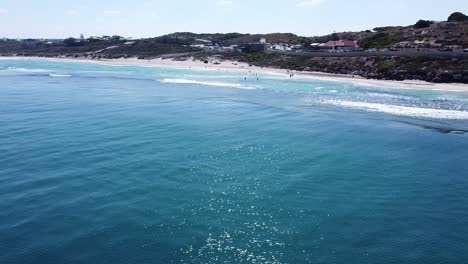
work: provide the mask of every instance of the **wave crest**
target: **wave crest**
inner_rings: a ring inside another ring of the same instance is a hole
[[[9,71],[17,72],[34,73],[46,73],[51,71],[44,69],[39,69],[23,68],[9,67],[4,70]]]
[[[202,81],[187,79],[172,79],[167,78],[160,80],[160,82],[165,83],[186,84],[206,85],[207,86],[227,87],[243,89],[256,89],[253,87],[246,86],[236,83],[215,82],[203,81]]]
[[[468,120],[468,112],[466,111],[440,109],[424,108],[403,106],[382,104],[375,103],[361,102],[350,101],[332,100],[325,100],[320,103],[329,104],[344,107],[368,111],[371,112],[380,112],[394,115],[416,117],[439,119],[459,119]]]
[[[72,75],[66,74],[49,74],[50,77],[64,77],[62,78],[72,77]]]

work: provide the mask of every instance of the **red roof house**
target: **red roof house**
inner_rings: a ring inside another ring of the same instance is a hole
[[[354,48],[359,46],[357,43],[357,42],[349,40],[338,40],[336,41],[329,41],[323,45],[327,48],[335,49],[336,48]]]

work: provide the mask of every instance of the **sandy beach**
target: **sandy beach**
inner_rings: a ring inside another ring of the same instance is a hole
[[[112,66],[130,66],[151,67],[181,69],[206,70],[213,71],[225,71],[250,72],[281,75],[288,79],[290,74],[294,74],[294,78],[300,78],[349,83],[374,87],[385,88],[410,89],[417,89],[439,91],[462,92],[468,92],[468,84],[450,83],[432,83],[416,80],[394,81],[387,80],[367,79],[359,76],[355,76],[317,72],[309,72],[289,71],[284,69],[270,68],[251,66],[246,63],[233,61],[220,61],[205,63],[203,61],[191,59],[187,60],[183,60],[163,59],[159,58],[150,60],[143,60],[135,58],[122,59],[103,59],[97,60],[76,58],[55,58],[33,57],[0,57],[0,59],[17,60],[43,60],[56,61],[77,62],[94,63]]]

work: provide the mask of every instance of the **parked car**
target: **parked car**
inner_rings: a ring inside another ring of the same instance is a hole
[[[446,52],[451,52],[454,50],[450,48],[442,48],[440,49],[439,50],[439,51]]]
[[[340,53],[345,51],[341,49],[333,49],[328,52],[335,53]]]

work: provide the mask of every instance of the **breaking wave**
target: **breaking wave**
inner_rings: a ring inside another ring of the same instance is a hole
[[[1,69],[2,71],[14,73],[23,75],[34,76],[46,76],[59,78],[59,77],[63,78],[68,77],[72,77],[72,75],[68,74],[54,73],[53,71],[45,69],[35,68],[27,68],[7,67],[9,68]]]
[[[394,115],[416,117],[439,119],[459,119],[468,120],[468,112],[466,111],[440,109],[424,108],[404,106],[394,105],[390,105],[374,103],[362,102],[349,101],[333,100],[325,100],[320,102],[337,106],[373,112],[380,112]]]
[[[51,71],[44,69],[37,69],[23,68],[9,67],[3,70],[10,71],[18,72],[31,73],[46,73]]]
[[[72,75],[66,74],[49,74],[50,77],[61,77],[63,78],[72,77]]]
[[[170,79],[167,78],[160,80],[160,82],[165,83],[186,84],[206,85],[207,86],[227,87],[243,89],[256,89],[253,87],[245,86],[240,84],[234,83],[217,82],[201,81],[186,79]]]

